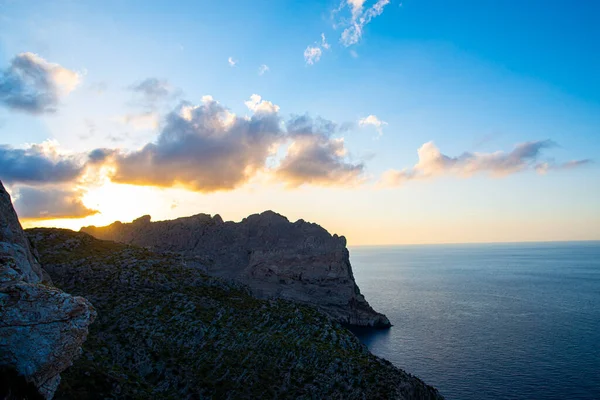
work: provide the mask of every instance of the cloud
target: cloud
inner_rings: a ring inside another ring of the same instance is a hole
[[[89,164],[94,166],[101,165],[106,162],[113,157],[118,155],[120,152],[119,150],[106,148],[98,148],[93,150],[88,153],[88,159],[87,161]]]
[[[488,173],[493,176],[500,177],[530,169],[543,169],[537,161],[544,149],[555,147],[555,143],[549,140],[528,142],[516,145],[514,149],[508,153],[500,151],[489,153],[474,153],[466,152],[457,157],[452,157],[442,154],[432,141],[424,144],[418,150],[419,162],[412,167],[401,170],[390,170],[385,172],[382,177],[381,183],[392,186],[399,185],[409,180],[433,178],[444,175],[452,175],[462,177],[469,177],[478,173]],[[570,167],[574,167],[590,162],[587,160],[567,162]]]
[[[140,99],[144,105],[151,106],[155,105],[157,102],[169,99],[177,95],[177,90],[171,86],[167,80],[162,80],[155,78],[148,78],[140,82],[130,86],[129,89],[140,97]]]
[[[83,218],[92,215],[97,214],[99,211],[91,209],[85,206],[81,200],[82,192],[78,190],[67,190],[59,188],[40,188],[23,187],[16,190],[15,208],[20,218],[27,219]]]
[[[334,122],[321,117],[313,118],[307,114],[302,115],[294,115],[287,121],[286,126],[287,132],[290,137],[297,137],[303,135],[314,135],[318,134],[330,136],[336,133],[342,133],[350,130],[354,125],[350,123],[344,123],[340,125]]]
[[[353,15],[359,15],[362,11],[365,0],[347,0],[347,3],[350,7]]]
[[[59,104],[60,99],[72,92],[79,84],[81,80],[80,74],[54,63],[49,62],[34,53],[27,52],[19,54],[13,58],[9,67],[0,73],[0,103],[9,108],[34,114],[50,113],[55,112]]]
[[[164,111],[166,106],[170,105],[172,101],[181,95],[181,90],[172,86],[167,80],[163,80],[151,77],[143,80],[128,87],[129,90],[134,93],[134,101],[129,104],[138,110],[114,117],[113,119],[136,130],[153,130],[158,128],[160,119],[159,111]]]
[[[41,144],[35,144],[25,149],[18,149],[5,145],[0,145],[0,179],[9,184],[18,183],[36,184],[37,183],[48,183],[69,182],[78,178],[83,171],[84,167],[76,158],[62,154],[58,150],[58,146],[56,142],[49,141]]]
[[[340,41],[344,46],[348,47],[357,43],[361,40],[364,31],[364,27],[371,22],[372,19],[382,14],[385,6],[389,4],[391,0],[379,0],[374,4],[371,7],[365,8],[365,0],[344,0],[335,12],[339,12],[345,8],[350,8],[350,19],[341,23],[341,24],[346,26],[341,35]]]
[[[232,67],[234,67],[238,62],[239,61],[235,60],[231,57],[229,57],[228,60],[228,64]]]
[[[290,187],[295,187],[305,184],[328,185],[347,185],[359,182],[365,165],[346,162],[345,157],[347,153],[343,138],[334,139],[321,134],[298,135],[290,146],[286,155],[276,170],[276,176],[281,179]]]
[[[383,134],[383,126],[388,125],[387,122],[380,120],[377,116],[373,115],[370,115],[359,120],[359,125],[362,126],[367,126],[369,125],[375,127],[378,133],[378,137],[382,136]]]
[[[589,159],[585,159],[583,160],[572,160],[561,164],[557,164],[553,162],[545,162],[539,163],[535,166],[535,170],[541,174],[545,174],[548,172],[558,170],[567,170],[590,164],[593,162]]]
[[[235,188],[248,180],[255,172],[263,167],[266,159],[271,153],[272,146],[284,137],[277,112],[278,107],[255,94],[247,104],[254,113],[251,117],[238,117],[209,96],[205,96],[200,106],[184,102],[166,116],[165,125],[155,142],[146,144],[141,150],[128,153],[107,149],[98,149],[90,153],[90,160],[96,163],[107,162],[111,163],[114,169],[110,179],[115,182],[166,187],[177,185],[181,185],[197,191],[206,192]]]
[[[118,121],[122,123],[130,126],[137,130],[147,130],[156,129],[159,124],[159,117],[158,113],[151,111],[146,112],[126,114],[122,116],[118,117]]]
[[[360,182],[364,169],[364,164],[354,164],[347,161],[347,151],[345,147],[343,138],[331,138],[334,134],[344,132],[351,128],[351,124],[337,124],[332,121],[319,117],[313,118],[306,114],[294,116],[286,123],[287,134],[292,141],[285,156],[275,171],[277,177],[285,182],[288,187],[295,187],[305,184],[328,185],[346,185]]]
[[[322,52],[321,48],[308,46],[305,50],[304,52],[304,56],[306,64],[311,65],[313,65],[320,60],[322,53]]]
[[[261,96],[256,94],[252,94],[249,100],[244,103],[249,109],[255,113],[276,113],[279,111],[280,107],[276,105],[269,101],[263,100]]]
[[[262,76],[265,73],[269,71],[270,71],[270,69],[266,64],[262,64],[259,68],[258,70],[258,74]]]
[[[305,49],[304,54],[305,62],[309,65],[313,65],[319,61],[323,52],[322,48],[326,50],[330,49],[330,44],[326,40],[325,35],[323,32],[321,35],[321,43],[316,42],[313,46],[310,45]]]
[[[347,153],[342,139],[332,139],[331,135],[343,132],[349,128],[350,124],[337,124],[321,117],[313,118],[307,115],[293,116],[286,123],[279,113],[279,106],[254,93],[245,104],[251,112],[251,116],[238,116],[209,96],[204,96],[200,105],[184,102],[166,116],[164,125],[156,141],[147,144],[140,150],[127,153],[116,149],[96,149],[88,154],[88,165],[93,166],[107,166],[109,177],[113,182],[166,187],[179,186],[201,192],[210,192],[233,189],[242,185],[262,171],[283,180],[289,186],[294,187],[305,183],[334,185],[353,183],[363,170],[362,164],[352,164],[346,161]],[[282,149],[289,143],[286,154],[278,154],[278,148]]]
[[[325,35],[323,32],[321,35],[322,42],[321,40],[321,47],[327,50],[328,49],[330,49],[330,45],[326,40]]]

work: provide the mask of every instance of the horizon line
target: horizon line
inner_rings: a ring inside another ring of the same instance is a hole
[[[412,246],[427,246],[450,245],[473,245],[496,244],[525,244],[523,243],[534,244],[571,243],[593,243],[597,242],[600,243],[600,239],[583,239],[581,240],[535,240],[513,241],[499,241],[477,242],[442,242],[436,243],[432,242],[426,243],[408,243],[386,244],[365,244],[347,245],[348,248],[355,247],[389,247]]]

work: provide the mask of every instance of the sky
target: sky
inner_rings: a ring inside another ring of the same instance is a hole
[[[216,214],[233,221],[270,209],[290,218],[315,222],[347,238],[350,245],[436,243],[600,240],[600,25],[600,3],[545,1],[340,0],[336,1],[74,1],[0,0],[0,178],[11,194],[23,225],[71,228],[130,221],[148,213],[157,221],[201,213]]]

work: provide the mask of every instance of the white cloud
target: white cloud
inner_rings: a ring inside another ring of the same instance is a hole
[[[231,57],[229,57],[228,60],[229,65],[232,67],[234,67],[238,62],[239,61],[235,60]]]
[[[327,43],[326,38],[324,33],[322,33],[321,36],[321,44],[322,48],[326,49],[326,50],[330,48],[330,45],[331,44]]]
[[[259,68],[258,70],[258,74],[262,76],[263,75],[267,72],[271,71],[270,70],[270,69],[266,64],[262,64]]]
[[[305,49],[304,54],[304,56],[306,64],[311,65],[313,65],[320,60],[322,53],[322,51],[320,47],[313,47],[309,46]]]
[[[248,101],[244,103],[249,109],[255,113],[276,113],[279,111],[280,107],[276,105],[269,101],[263,100],[261,96],[257,94],[253,94]]]
[[[353,15],[359,15],[362,11],[365,0],[347,0],[348,5],[351,7]]]
[[[362,126],[367,126],[369,125],[375,127],[378,133],[378,137],[383,135],[383,126],[388,125],[387,122],[380,120],[377,116],[373,115],[368,116],[360,119],[359,121],[359,125]]]
[[[346,47],[356,44],[361,40],[365,26],[370,23],[372,19],[382,14],[385,6],[389,4],[391,0],[379,0],[369,8],[364,7],[365,0],[347,0],[341,4],[337,11],[339,11],[346,7],[350,8],[351,16],[348,22],[341,23],[347,26],[342,33],[340,41]]]
[[[321,42],[315,42],[314,46],[309,45],[304,52],[305,62],[309,65],[313,65],[319,61],[323,53],[323,49],[327,50],[330,49],[330,44],[326,40],[325,34],[321,32]]]
[[[444,175],[452,175],[462,177],[469,177],[479,173],[488,173],[493,176],[500,177],[516,173],[521,171],[534,169],[539,173],[544,173],[551,169],[564,169],[577,167],[589,163],[591,160],[576,160],[558,166],[548,163],[538,163],[538,159],[544,149],[556,146],[554,142],[547,140],[541,141],[527,142],[516,145],[512,151],[508,152],[498,151],[491,153],[474,153],[466,152],[456,158],[442,154],[433,142],[428,142],[422,145],[417,152],[419,160],[413,167],[400,170],[388,170],[382,176],[381,183],[388,186],[397,186],[409,180],[434,178]]]

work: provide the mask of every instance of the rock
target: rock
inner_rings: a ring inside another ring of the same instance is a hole
[[[280,298],[314,306],[344,324],[383,328],[392,326],[386,316],[374,311],[365,299],[355,282],[344,237],[330,234],[319,225],[299,220],[293,223],[283,216],[271,211],[251,215],[238,223],[224,222],[219,215],[200,214],[170,221],[150,222],[149,215],[139,218],[131,223],[117,222],[105,227],[85,227],[80,230],[98,238],[146,247],[156,251],[182,253],[190,261],[201,265],[209,275],[236,280],[248,285],[256,296],[263,298]]]
[[[35,257],[29,242],[24,234],[12,205],[10,197],[0,181],[0,350],[0,364],[12,368],[30,382],[34,383],[42,395],[47,398],[52,397],[60,381],[60,373],[67,368],[78,355],[88,332],[88,327],[95,318],[96,312],[89,302],[81,297],[74,297],[54,287]]]
[[[41,267],[33,255],[29,242],[23,233],[22,229],[8,193],[0,181],[0,269],[0,282],[9,281],[18,281],[20,280],[31,283],[38,283],[43,281],[43,273]]]

